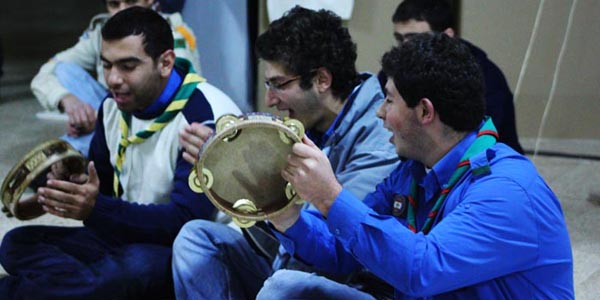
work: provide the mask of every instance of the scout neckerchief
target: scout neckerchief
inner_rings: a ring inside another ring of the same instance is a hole
[[[476,140],[470,146],[463,155],[455,170],[446,185],[442,185],[443,188],[437,200],[429,214],[421,230],[425,235],[430,231],[435,218],[449,193],[462,176],[466,173],[470,165],[469,159],[474,155],[481,152],[495,144],[498,138],[497,130],[489,117],[486,117],[485,122],[478,132]],[[415,217],[415,212],[417,207],[418,189],[418,185],[416,179],[412,178],[409,192],[407,214],[408,228],[413,232],[417,233]],[[472,170],[474,174],[481,174],[489,171],[489,165]]]
[[[121,139],[118,146],[113,184],[113,192],[116,198],[121,195],[119,188],[119,177],[121,173],[127,147],[131,144],[136,144],[141,143],[166,126],[181,110],[187,102],[190,96],[196,88],[197,84],[206,80],[195,73],[189,61],[177,58],[175,64],[176,66],[188,71],[177,93],[174,98],[162,114],[155,119],[146,129],[139,131],[133,135],[128,136],[131,123],[131,113],[121,112],[121,117],[119,121],[119,126],[121,133]]]

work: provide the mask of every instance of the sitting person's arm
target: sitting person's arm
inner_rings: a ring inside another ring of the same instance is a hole
[[[146,242],[171,244],[182,226],[191,219],[210,219],[216,210],[205,195],[196,193],[191,190],[188,183],[188,177],[194,166],[184,160],[182,154],[183,149],[178,153],[170,200],[167,204],[140,204],[112,197],[113,187],[114,170],[110,161],[109,152],[105,142],[103,130],[97,130],[92,144],[97,146],[90,149],[90,159],[95,161],[100,179],[100,194],[97,199],[94,209],[89,217],[85,220],[84,224],[102,232],[113,235],[130,242]],[[102,122],[98,122],[96,127],[100,128]],[[154,184],[148,181],[148,185]]]
[[[88,28],[82,35],[77,43],[72,47],[60,52],[43,65],[31,82],[31,90],[42,106],[47,110],[58,110],[66,112],[69,118],[69,135],[77,135],[92,132],[95,121],[95,109],[85,102],[73,95],[60,81],[55,72],[56,68],[59,63],[71,63],[76,65],[89,72],[95,72],[99,57],[99,34],[100,30],[95,28]],[[100,20],[101,16],[93,20]]]
[[[192,191],[188,184],[188,176],[192,169],[192,165],[185,161],[180,150],[178,155],[174,172],[173,185],[170,195],[170,201],[165,204],[142,204],[126,201],[120,198],[112,197],[113,189],[114,170],[110,161],[110,153],[106,144],[102,122],[98,121],[96,125],[100,130],[96,130],[90,153],[90,160],[94,162],[95,167],[91,171],[87,182],[72,182],[57,180],[49,181],[48,188],[42,188],[40,193],[42,205],[46,207],[46,211],[57,216],[83,220],[85,225],[95,229],[100,233],[120,241],[126,242],[171,244],[184,223],[192,219],[200,218],[207,219],[214,215],[214,207],[204,194],[198,194]],[[102,110],[99,110],[99,120],[102,120]],[[92,175],[95,170],[97,174],[97,180]],[[154,184],[148,181],[148,185]]]

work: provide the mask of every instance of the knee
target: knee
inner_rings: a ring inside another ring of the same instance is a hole
[[[192,220],[194,221],[187,222],[182,228],[178,234],[174,242],[173,247],[173,255],[176,256],[196,249],[203,246],[203,244],[210,240],[210,236],[209,232],[213,222],[208,221],[204,220]]]
[[[213,240],[212,226],[214,226],[214,222],[202,220],[196,220],[186,223],[181,229],[174,242],[172,252],[172,266],[174,270],[182,270],[187,269],[194,265],[202,264],[205,259],[216,252],[216,246]]]
[[[256,299],[259,300],[291,299],[295,298],[296,293],[298,289],[298,284],[305,282],[311,274],[299,271],[282,269],[277,271],[267,279],[258,294]]]
[[[21,246],[25,246],[32,243],[35,239],[35,235],[32,227],[19,227],[14,229],[13,229],[5,234],[0,247],[0,264],[4,267],[6,271],[10,273],[13,268],[12,263],[18,261],[17,257],[21,252]]]
[[[183,277],[190,276],[204,267],[202,266],[215,259],[219,254],[217,243],[212,236],[219,234],[215,233],[214,222],[202,220],[195,220],[187,223],[182,227],[173,244],[171,267],[174,274],[178,277]]]

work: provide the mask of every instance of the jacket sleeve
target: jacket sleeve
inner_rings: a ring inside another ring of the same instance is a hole
[[[85,31],[74,46],[57,54],[42,66],[31,82],[31,88],[33,93],[43,107],[48,110],[57,110],[59,101],[70,92],[60,83],[54,72],[56,65],[60,62],[69,62],[74,63],[91,72],[94,71],[99,57],[97,45],[99,32],[99,28]]]

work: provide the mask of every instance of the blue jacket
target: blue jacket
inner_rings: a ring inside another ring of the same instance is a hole
[[[376,77],[371,74],[364,73],[359,75],[363,82],[355,88],[346,101],[344,107],[325,134],[319,136],[315,142],[327,155],[337,179],[344,185],[358,198],[362,199],[365,195],[373,190],[375,185],[383,179],[397,164],[399,160],[393,145],[388,142],[391,136],[390,132],[384,128],[382,120],[376,116],[376,112],[384,97]],[[313,137],[318,136],[313,132],[308,131],[308,136]]]
[[[463,154],[476,137],[476,132],[472,132],[448,153],[428,173],[421,163],[409,160],[402,163],[362,203],[345,189],[339,195],[330,210],[326,221],[315,211],[303,211],[298,221],[283,234],[276,233],[285,249],[325,272],[344,273],[364,267],[395,287],[397,299],[573,299],[573,263],[569,237],[559,201],[528,159],[501,143],[471,158],[471,170],[484,166],[490,166],[490,173],[475,175],[469,170],[450,192],[429,234],[411,232],[407,227],[406,214],[393,215],[393,205],[398,195],[409,195],[410,177],[416,178],[422,191],[417,199],[416,225],[418,229],[422,226],[440,191],[451,175]]]

